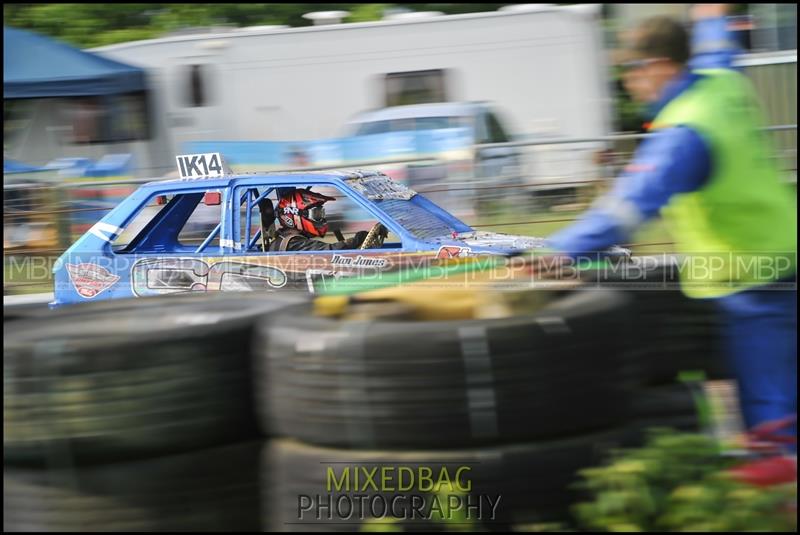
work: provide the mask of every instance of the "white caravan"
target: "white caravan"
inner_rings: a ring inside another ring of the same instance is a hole
[[[542,5],[493,12],[317,26],[302,28],[270,27],[244,28],[118,44],[92,50],[110,58],[145,68],[150,76],[152,133],[147,167],[170,170],[183,142],[203,140],[251,140],[274,141],[319,139],[345,135],[345,126],[358,112],[399,104],[450,101],[490,101],[513,135],[567,138],[593,138],[611,133],[610,106],[605,53],[602,44],[599,5],[557,7]]]

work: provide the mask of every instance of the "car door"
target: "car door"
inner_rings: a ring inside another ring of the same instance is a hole
[[[504,184],[515,184],[519,181],[520,169],[520,158],[517,150],[511,147],[486,147],[478,150],[477,156],[480,173],[479,177],[496,180]],[[482,126],[480,131],[483,135],[483,143],[509,143],[510,138],[495,114],[488,110],[483,110],[479,115],[478,121]]]
[[[130,274],[131,292],[138,297],[208,290],[209,268],[220,258],[222,249],[221,217],[223,208],[223,188],[204,189],[200,186],[189,190],[183,188],[173,192],[164,191],[151,196],[137,215],[129,223],[112,246],[119,261],[127,259],[131,263]]]
[[[233,239],[235,252],[217,272],[212,265],[209,280],[209,290],[287,290],[310,291],[330,277],[375,275],[390,267],[402,251],[402,246],[389,246],[384,249],[359,249],[304,251],[269,251],[269,239],[265,245],[263,236],[266,232],[269,236],[280,229],[275,220],[277,213],[262,220],[262,209],[270,205],[276,212],[281,185],[265,183],[242,185],[235,188],[232,199],[240,201],[239,210],[233,210]],[[353,201],[349,194],[329,184],[312,184],[313,191],[336,197],[337,201],[329,201],[326,206],[331,231],[321,240],[331,243],[336,240],[334,230],[340,230],[349,236],[360,230],[369,230],[379,218],[357,202],[341,203],[346,199]],[[309,187],[307,183],[283,187]]]

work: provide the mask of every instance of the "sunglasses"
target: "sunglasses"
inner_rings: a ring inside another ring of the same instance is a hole
[[[655,63],[665,60],[667,58],[647,58],[645,59],[640,59],[632,60],[620,63],[620,67],[625,71],[628,71],[642,68]]]

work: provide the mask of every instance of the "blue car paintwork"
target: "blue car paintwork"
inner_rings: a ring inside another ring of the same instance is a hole
[[[170,273],[181,280],[185,289],[210,289],[215,284],[222,288],[218,278],[219,266],[236,267],[235,276],[256,276],[271,288],[281,288],[281,279],[264,259],[279,260],[303,254],[311,262],[337,254],[363,258],[377,256],[427,253],[432,256],[446,250],[446,256],[465,254],[503,254],[543,245],[542,239],[510,236],[496,233],[478,232],[419,194],[414,194],[409,201],[415,208],[437,218],[453,231],[449,234],[428,239],[419,239],[382,208],[380,200],[371,200],[357,186],[369,182],[405,189],[378,172],[337,173],[308,173],[233,175],[221,178],[166,180],[144,184],[105,216],[80,238],[59,258],[54,267],[55,299],[51,306],[90,300],[122,298],[146,294],[150,291],[134,291],[134,287],[142,282],[142,266],[159,264],[175,271]],[[276,188],[298,186],[334,186],[400,238],[400,245],[364,251],[255,252],[242,250],[239,234],[239,206],[245,199],[235,199],[241,186]],[[177,234],[206,191],[218,189],[221,193],[221,213],[219,227],[219,245],[202,250],[177,243]],[[114,252],[112,242],[151,199],[168,193],[179,194],[153,218],[127,247],[146,252]],[[170,280],[160,281],[164,292],[172,291]],[[259,259],[260,265],[254,266],[248,263],[248,258]]]

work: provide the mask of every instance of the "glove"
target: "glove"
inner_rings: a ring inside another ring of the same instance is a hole
[[[348,244],[349,248],[357,248],[361,246],[366,238],[368,233],[367,231],[359,231],[352,237],[344,241]]]
[[[384,225],[380,224],[378,234],[381,239],[384,240],[388,237],[388,230]]]
[[[607,255],[613,258],[623,258],[625,262],[630,262],[632,254],[631,250],[617,245],[614,245],[606,251]]]

